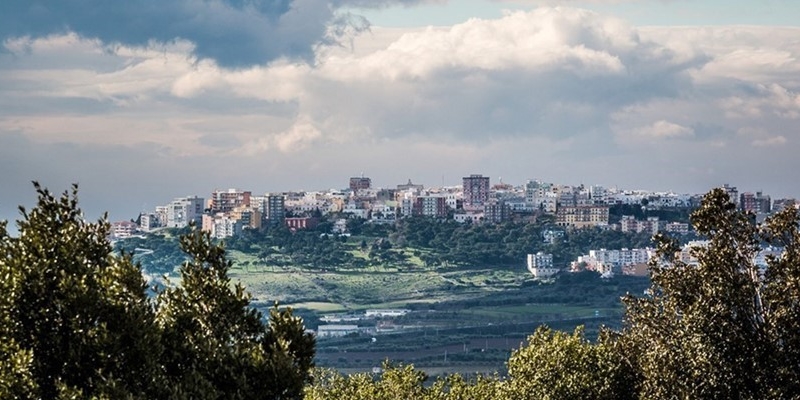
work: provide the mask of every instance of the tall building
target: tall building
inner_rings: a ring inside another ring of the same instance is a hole
[[[240,222],[242,228],[260,229],[262,224],[262,213],[258,210],[252,207],[246,206],[241,206],[243,207],[238,207],[231,212],[230,215],[233,220]]]
[[[202,224],[202,217],[204,210],[204,199],[196,196],[191,197],[177,198],[167,205],[165,209],[166,224],[164,226],[171,228],[185,228],[189,223],[193,222],[198,225]]]
[[[371,179],[363,176],[357,177],[351,177],[349,181],[349,188],[354,191],[366,189],[371,189]]]
[[[512,213],[511,207],[507,202],[503,201],[492,200],[483,205],[484,215],[484,221],[488,223],[500,223],[511,219]]]
[[[740,195],[739,207],[744,211],[752,212],[757,214],[768,213],[771,211],[771,196],[765,195],[761,192],[757,192],[754,194],[750,192],[745,192]]]
[[[283,195],[279,194],[267,194],[265,215],[267,222],[270,226],[277,226],[284,223],[285,215],[285,199]]]
[[[463,177],[463,203],[465,208],[474,208],[481,207],[489,200],[490,186],[490,178],[478,174],[474,174],[467,177]]]
[[[419,196],[414,199],[413,208],[413,215],[443,218],[447,217],[448,209],[446,202],[446,198],[442,196]]]
[[[212,192],[212,196],[210,200],[209,207],[212,213],[227,213],[233,211],[235,208],[243,206],[250,206],[251,198],[251,191],[240,191],[236,189],[229,189],[225,191],[216,190]]]

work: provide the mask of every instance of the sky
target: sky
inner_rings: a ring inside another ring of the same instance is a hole
[[[516,185],[533,178],[558,183],[697,193],[728,182],[743,191],[763,191],[773,197],[800,197],[797,175],[800,136],[800,2],[789,0],[632,0],[554,1],[540,0],[129,0],[121,3],[102,0],[6,0],[0,3],[0,219],[17,220],[17,205],[34,205],[33,179],[58,193],[79,184],[81,205],[89,219],[108,211],[112,221],[129,219],[183,195],[207,197],[213,189],[237,188],[257,192],[346,188],[350,176],[368,175],[376,186],[391,187],[409,180],[431,186],[459,184],[462,176],[481,174]]]

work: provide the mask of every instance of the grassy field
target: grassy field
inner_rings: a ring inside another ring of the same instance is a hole
[[[610,282],[589,276],[587,282],[572,276],[564,282],[541,283],[534,281],[525,268],[490,268],[426,267],[420,262],[402,265],[371,265],[360,268],[338,268],[334,270],[316,270],[267,264],[253,256],[233,251],[229,255],[234,264],[230,272],[231,280],[242,282],[251,294],[257,307],[266,308],[278,301],[284,306],[290,306],[305,319],[307,327],[314,329],[321,323],[319,317],[333,313],[356,313],[367,309],[405,308],[413,311],[400,318],[357,322],[365,329],[388,323],[395,333],[369,332],[337,339],[319,338],[317,345],[317,365],[349,371],[369,371],[384,360],[413,363],[435,375],[440,371],[464,371],[483,372],[502,371],[509,354],[542,323],[561,329],[571,330],[578,325],[587,325],[587,336],[596,335],[600,325],[620,326],[622,307],[618,297],[629,291],[641,291],[647,280],[622,278]],[[352,250],[359,257],[364,254],[359,250]]]
[[[522,282],[530,279],[527,272],[502,269],[465,270],[461,271],[451,268],[425,268],[420,263],[411,268],[400,268],[393,266],[369,266],[359,270],[347,269],[332,271],[311,270],[291,267],[261,264],[254,256],[231,251],[231,259],[235,263],[230,272],[232,281],[241,281],[258,302],[277,302],[322,313],[383,307],[404,307],[409,304],[449,301],[478,297],[486,294],[520,286]]]

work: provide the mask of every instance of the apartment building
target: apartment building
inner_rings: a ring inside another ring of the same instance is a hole
[[[227,213],[233,211],[235,208],[245,206],[250,206],[252,193],[249,191],[240,191],[236,189],[229,189],[224,191],[217,190],[213,191],[209,203],[209,208],[212,213]]]
[[[576,228],[582,228],[608,225],[609,219],[609,206],[576,206],[574,207],[558,207],[556,214],[556,224],[560,226]]]
[[[467,177],[462,177],[463,197],[463,204],[465,208],[477,208],[481,207],[489,200],[490,186],[490,178],[478,174],[474,174]]]

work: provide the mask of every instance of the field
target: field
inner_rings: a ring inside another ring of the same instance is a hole
[[[341,324],[357,324],[362,331],[338,338],[318,338],[317,365],[349,371],[369,371],[384,360],[410,363],[432,374],[442,371],[502,372],[509,355],[542,323],[568,331],[579,325],[586,325],[588,337],[594,336],[601,325],[619,326],[622,310],[619,297],[627,292],[641,292],[648,280],[623,277],[606,282],[593,275],[544,283],[535,281],[522,265],[516,269],[493,267],[466,269],[455,267],[425,267],[421,264],[398,266],[371,266],[360,269],[314,270],[261,263],[251,256],[233,251],[229,254],[235,265],[230,272],[232,280],[242,282],[251,294],[255,306],[266,309],[277,301],[283,306],[290,306],[303,317],[308,328],[313,329],[322,324],[320,317],[335,314],[359,314],[368,309],[406,309],[411,311],[403,317],[361,320]]]

